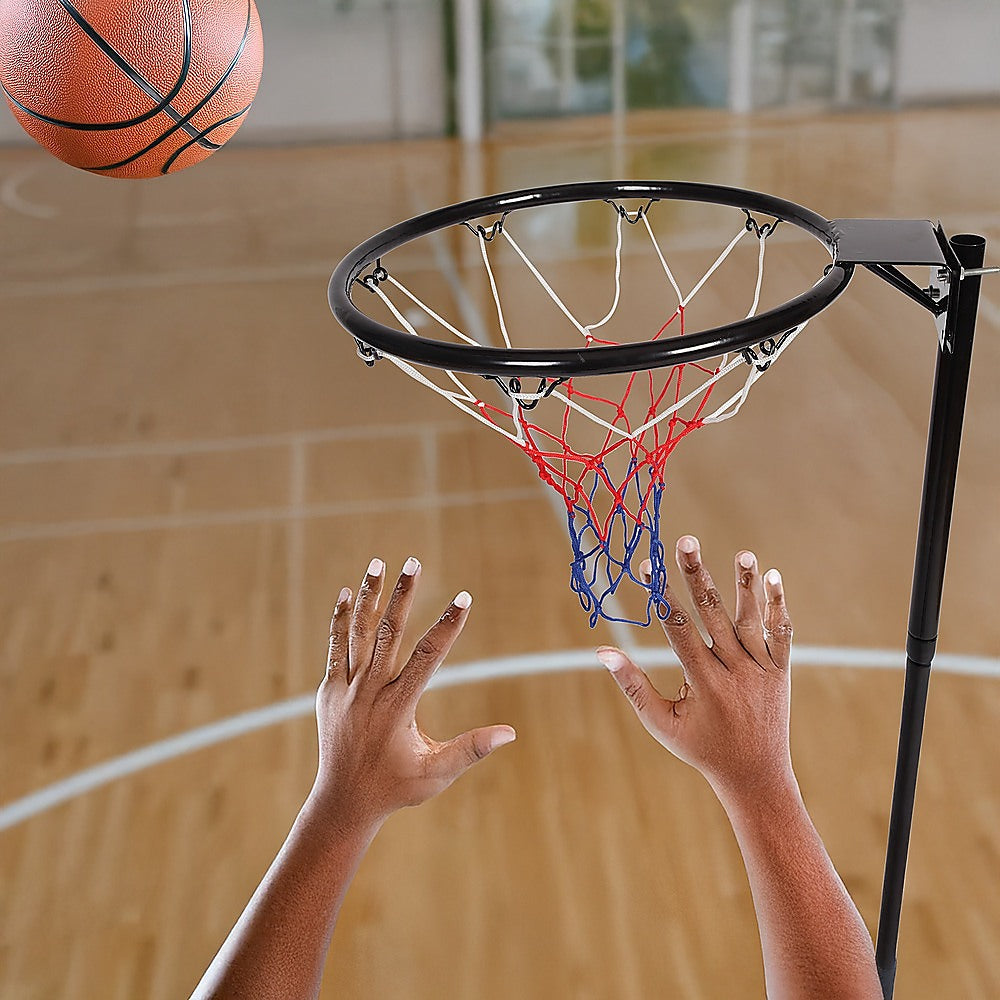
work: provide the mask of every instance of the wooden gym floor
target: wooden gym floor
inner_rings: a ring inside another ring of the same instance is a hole
[[[423,209],[478,194],[556,181],[621,176],[704,180],[770,191],[833,217],[928,217],[1000,240],[995,181],[1000,109],[973,107],[863,116],[742,118],[705,114],[633,117],[616,142],[600,119],[510,130],[476,148],[445,141],[354,146],[224,150],[203,166],[161,182],[124,183],[89,177],[31,150],[0,150],[0,944],[0,993],[6,998],[177,998],[191,990],[277,849],[313,777],[314,727],[307,703],[321,675],[330,602],[378,554],[395,570],[413,552],[426,567],[414,621],[423,624],[461,587],[477,596],[473,618],[450,664],[502,660],[500,678],[440,688],[423,700],[423,722],[434,736],[489,722],[514,723],[521,738],[431,805],[394,817],[375,844],[349,895],[331,953],[324,997],[716,998],[762,996],[762,973],[750,896],[732,834],[706,783],[648,739],[590,652],[598,642],[626,641],[655,659],[664,645],[657,630],[589,628],[566,584],[568,542],[553,502],[517,451],[383,364],[368,372],[326,309],[325,280],[342,253],[373,231]],[[872,929],[877,915],[902,676],[900,666],[935,345],[933,323],[915,306],[864,272],[840,301],[808,328],[734,421],[701,431],[674,455],[665,534],[695,531],[727,587],[733,551],[747,545],[784,571],[800,649],[793,703],[794,758],[807,801],[828,848]],[[1000,279],[985,278],[939,648],[953,658],[933,678],[900,945],[899,998],[984,997],[1000,994],[1000,797],[994,764],[1000,727],[1000,618],[996,615],[1000,417]],[[200,728],[260,708],[262,724],[191,750]],[[581,249],[561,241],[563,289]]]

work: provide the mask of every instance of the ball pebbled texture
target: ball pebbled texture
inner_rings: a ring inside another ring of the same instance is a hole
[[[0,81],[12,111],[26,131],[53,155],[74,166],[106,176],[144,178],[176,171],[202,161],[235,134],[250,109],[262,72],[263,46],[260,20],[253,0],[45,0],[0,0]]]

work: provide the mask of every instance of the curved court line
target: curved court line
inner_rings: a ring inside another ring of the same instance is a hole
[[[286,721],[311,715],[316,695],[311,692],[186,731],[83,770],[0,807],[0,831],[8,829],[57,806],[117,780],[172,759]],[[435,690],[492,680],[592,669],[603,671],[591,648],[543,653],[533,653],[471,662],[442,670],[430,680],[429,689]],[[899,669],[905,663],[905,653],[894,650],[802,646],[794,651],[794,666],[828,666],[873,669]],[[933,667],[940,672],[992,678],[1000,677],[1000,658],[955,654],[939,654]],[[668,649],[637,649],[631,652],[637,663],[647,668],[677,665],[677,660]]]
[[[59,214],[59,210],[56,206],[31,202],[21,195],[19,189],[22,184],[39,172],[38,164],[29,164],[4,178],[0,186],[0,204],[15,212],[29,217],[46,220],[54,218]]]

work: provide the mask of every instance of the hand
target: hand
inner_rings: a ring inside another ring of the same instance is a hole
[[[312,796],[340,824],[351,830],[376,827],[397,808],[421,803],[446,788],[470,766],[517,736],[510,726],[491,726],[469,731],[444,743],[438,742],[423,734],[415,719],[416,705],[427,683],[446,656],[465,625],[473,598],[465,591],[459,593],[438,621],[424,634],[405,663],[399,667],[399,649],[421,569],[416,559],[408,559],[380,617],[378,604],[383,585],[384,564],[373,558],[353,606],[350,589],[342,590],[332,618],[327,673],[318,690],[316,707],[319,736],[319,768]]]
[[[736,557],[736,617],[731,619],[706,568],[702,564],[698,540],[688,535],[678,540],[676,557],[690,596],[712,643],[708,646],[669,585],[664,592],[671,610],[662,627],[681,664],[685,679],[675,700],[662,698],[645,673],[616,647],[602,647],[596,651],[630,701],[643,725],[664,747],[703,773],[720,796],[751,796],[764,787],[794,783],[789,745],[791,623],[786,609],[780,573],[771,569],[762,581],[754,554],[743,550]],[[648,560],[640,569],[646,583],[651,570]]]

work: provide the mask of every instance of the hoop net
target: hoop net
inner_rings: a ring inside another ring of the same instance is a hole
[[[521,380],[418,368],[401,358],[384,356],[402,371],[490,429],[508,439],[529,457],[542,481],[562,498],[571,548],[570,583],[593,627],[602,619],[645,626],[670,614],[664,596],[666,573],[660,529],[667,460],[683,439],[701,427],[729,419],[740,411],[752,387],[794,340],[805,324],[733,355],[619,376],[593,376],[540,380],[528,387]],[[778,221],[761,222],[743,208],[738,228],[691,287],[684,290],[660,244],[650,220],[652,201],[632,211],[609,201],[609,225],[614,212],[614,276],[610,303],[602,317],[587,323],[570,308],[513,235],[506,214],[489,227],[461,223],[478,242],[481,268],[489,289],[487,301],[499,340],[508,348],[514,346],[494,258],[501,240],[555,311],[545,322],[568,324],[585,347],[615,345],[610,329],[622,303],[623,243],[627,225],[646,242],[646,252],[653,254],[672,301],[657,329],[639,331],[642,339],[655,340],[686,334],[693,302],[741,244],[755,241],[756,275],[744,316],[754,316],[760,304],[767,242]],[[433,325],[436,331],[473,346],[482,342],[420,298],[381,262],[360,280],[382,303],[404,331],[418,337],[416,325]],[[614,596],[626,580],[646,590],[645,611],[630,616],[620,609]],[[359,341],[359,355],[371,366],[381,355]],[[653,564],[650,583],[640,580],[639,565],[646,558]]]

